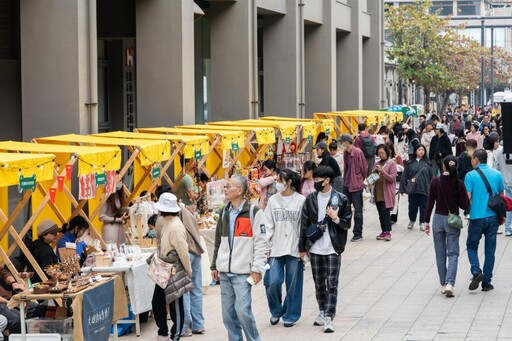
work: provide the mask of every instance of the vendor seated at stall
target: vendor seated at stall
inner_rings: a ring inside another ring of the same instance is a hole
[[[45,267],[58,263],[58,259],[52,246],[57,240],[57,235],[62,231],[53,220],[43,220],[37,227],[37,233],[38,239],[32,242],[28,248],[30,252],[41,269],[44,271]],[[19,260],[23,268],[26,266],[27,271],[35,273],[32,279],[32,283],[37,283],[42,281],[42,280],[35,270],[32,264],[28,260],[22,252],[19,257]]]
[[[6,329],[2,332],[6,335],[14,333],[21,333],[20,311],[16,309],[8,309],[7,304],[15,292],[27,290],[26,289],[25,285],[17,282],[12,274],[6,269],[0,267],[0,315],[6,316],[7,322]],[[39,305],[33,302],[28,302],[27,317],[30,318],[38,316],[44,316],[45,306]]]
[[[86,252],[87,244],[83,241],[78,241],[85,233],[89,228],[89,224],[85,218],[78,215],[73,218],[67,223],[62,226],[64,234],[57,243],[57,256],[60,260],[60,256],[58,250],[62,248],[66,248],[66,243],[72,243],[76,244],[76,252],[80,257],[80,265],[83,264],[87,256]]]

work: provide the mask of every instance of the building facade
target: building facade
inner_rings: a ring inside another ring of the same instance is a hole
[[[383,5],[381,1],[357,0],[111,0],[0,0],[0,110],[3,123],[0,127],[0,139],[29,140],[35,137],[66,133],[87,133],[112,130],[130,130],[135,127],[164,126],[256,117],[262,115],[277,115],[291,117],[310,117],[314,112],[350,109],[374,109],[383,105]]]

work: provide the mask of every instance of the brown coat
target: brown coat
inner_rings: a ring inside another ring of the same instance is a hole
[[[187,231],[187,243],[189,248],[189,252],[193,253],[199,257],[205,250],[201,247],[199,230],[198,226],[197,221],[193,215],[189,210],[182,206],[182,209],[180,215],[182,221]]]

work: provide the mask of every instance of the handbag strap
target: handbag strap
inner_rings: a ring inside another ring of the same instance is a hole
[[[489,196],[493,196],[491,195],[493,194],[489,183],[485,175],[480,168],[477,167],[476,170],[478,172],[482,179],[485,185],[488,192]]]
[[[425,164],[420,170],[420,171],[417,172],[413,178],[417,178],[418,176],[423,170],[427,165],[426,161]]]

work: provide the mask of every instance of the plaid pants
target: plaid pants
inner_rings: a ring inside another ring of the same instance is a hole
[[[316,298],[319,306],[319,310],[324,311],[326,316],[333,318],[336,314],[337,299],[338,291],[338,282],[341,263],[341,255],[332,254],[328,255],[320,255],[311,253],[310,256],[312,272],[315,285]]]

